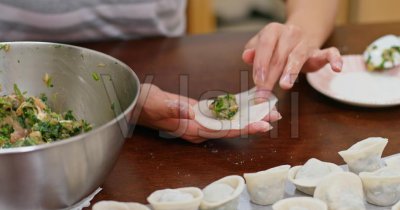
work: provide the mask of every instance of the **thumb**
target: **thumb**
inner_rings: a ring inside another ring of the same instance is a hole
[[[166,110],[163,114],[165,118],[187,119],[194,119],[195,115],[194,112],[188,102],[183,101],[185,100],[172,99],[174,100],[168,99],[166,101],[165,99]]]

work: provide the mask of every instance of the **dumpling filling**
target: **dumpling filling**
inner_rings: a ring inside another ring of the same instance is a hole
[[[235,95],[231,94],[226,94],[228,95],[219,96],[210,104],[209,108],[217,119],[226,119],[230,120],[235,116],[239,109],[239,107],[237,103]]]

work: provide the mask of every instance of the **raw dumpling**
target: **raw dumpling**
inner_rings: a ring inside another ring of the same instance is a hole
[[[292,197],[294,198],[289,198],[282,200],[279,201],[272,206],[272,210],[328,210],[328,208],[326,204],[322,201],[318,199],[307,197]]]
[[[335,164],[318,160],[319,159],[312,158],[307,161],[303,166],[295,166],[289,170],[289,179],[296,187],[300,191],[309,195],[314,195],[315,188],[322,178],[332,173],[338,172],[342,172],[344,170]]]
[[[347,150],[339,152],[339,154],[344,160],[348,166],[350,171],[357,174],[361,172],[372,172],[381,168],[382,166],[382,161],[381,157],[384,149],[388,142],[387,138],[375,137],[371,137],[357,143],[352,146]]]
[[[397,36],[393,35],[387,35],[382,37],[381,37],[372,43],[368,46],[364,53],[364,59],[366,63],[368,70],[378,70],[389,69],[394,67],[400,64],[400,40]]]
[[[245,128],[248,124],[262,120],[275,106],[278,100],[274,95],[270,95],[269,101],[257,104],[254,103],[256,90],[254,87],[253,89],[235,95],[237,101],[239,106],[239,109],[235,116],[230,120],[220,120],[215,118],[213,114],[209,109],[209,106],[212,102],[212,100],[203,100],[198,103],[193,108],[195,115],[195,120],[200,124],[206,128],[213,130],[236,130]]]
[[[382,206],[389,206],[394,204],[400,200],[400,168],[396,167],[385,167],[373,172],[361,172],[359,175],[363,183],[364,189],[366,196],[368,202],[375,205]]]
[[[203,189],[204,198],[200,205],[200,209],[215,210],[234,210],[238,208],[240,194],[243,192],[245,186],[244,179],[240,176],[232,175],[234,176],[228,176],[214,182],[210,184]]]
[[[128,202],[130,203],[111,201],[101,201],[95,204],[94,203],[92,210],[150,210],[149,208],[144,205],[137,203],[136,203]]]
[[[400,200],[397,204],[392,207],[392,210],[400,210]]]
[[[323,201],[327,204],[330,210],[365,210],[363,188],[361,180],[358,176],[352,173],[348,172],[338,172],[327,176],[319,182],[315,190],[314,197]]]
[[[392,167],[399,167],[400,169],[400,154],[396,155],[392,157],[387,158],[384,160],[387,166]]]
[[[203,198],[203,193],[199,188],[191,187],[186,188],[170,189],[159,190],[152,193],[147,199],[150,204],[154,210],[198,210],[200,203]]]
[[[283,199],[285,190],[285,184],[290,166],[288,165],[285,165],[272,168],[271,169],[255,173],[245,173],[244,177],[246,181],[248,191],[252,202],[259,205],[271,205],[279,200]]]

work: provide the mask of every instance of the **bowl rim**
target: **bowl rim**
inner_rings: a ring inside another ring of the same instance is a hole
[[[118,59],[104,53],[98,51],[83,47],[67,44],[52,42],[30,41],[12,41],[10,42],[0,42],[0,44],[5,44],[16,45],[26,44],[47,45],[52,45],[56,46],[72,48],[81,50],[93,53],[104,57],[120,65],[131,74],[131,75],[136,82],[137,93],[132,101],[127,108],[116,117],[100,126],[95,128],[88,132],[84,133],[59,141],[38,145],[19,147],[14,148],[0,149],[0,155],[25,153],[48,149],[61,145],[68,144],[79,141],[86,138],[88,136],[102,131],[113,124],[118,124],[118,122],[130,114],[136,104],[141,90],[140,81],[133,69],[123,62]]]

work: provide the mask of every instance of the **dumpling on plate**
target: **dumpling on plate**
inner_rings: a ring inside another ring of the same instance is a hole
[[[318,199],[313,198],[309,197],[292,197],[294,198],[289,198],[281,200],[274,204],[272,207],[273,210],[328,210],[327,204]]]
[[[364,199],[364,195],[362,183],[361,179],[353,173],[347,172],[338,172],[327,176],[319,182],[315,190],[314,197],[323,201],[327,204],[330,210],[365,210]]]
[[[275,167],[267,170],[254,173],[245,173],[244,177],[246,181],[248,192],[249,192],[251,201],[256,204],[261,205],[270,205],[282,199],[283,199],[285,190],[285,183],[287,179],[288,172],[290,168],[290,165],[283,165],[281,166]]]
[[[372,71],[375,70],[379,70],[390,69],[400,65],[400,40],[398,36],[392,35],[388,35],[381,37],[369,45],[365,51],[363,56],[368,70]]]
[[[324,162],[314,158],[310,158],[303,166],[296,166],[290,169],[288,177],[290,182],[294,184],[298,190],[309,195],[314,195],[315,188],[320,181],[322,179],[326,176],[332,173],[338,172],[342,172],[344,170],[334,163]]]
[[[93,205],[93,206],[92,210],[151,210],[147,207],[139,203],[127,202],[108,201],[100,201]]]
[[[400,210],[400,200],[397,204],[392,207],[392,210]]]
[[[210,184],[203,189],[204,198],[200,205],[200,209],[205,210],[234,210],[238,208],[239,202],[239,197],[243,191],[245,186],[244,180],[241,176],[233,175],[232,176],[228,176],[218,180]]]
[[[386,166],[393,167],[399,167],[400,169],[400,154],[397,154],[397,155],[387,158],[384,159],[384,161],[386,164]]]
[[[235,95],[219,96],[221,99],[221,108],[217,110],[218,116],[217,118],[215,108],[210,110],[210,107],[216,107],[215,101],[211,100],[203,100],[196,104],[193,108],[195,115],[195,119],[198,123],[206,128],[213,130],[237,130],[245,128],[248,124],[262,120],[266,116],[267,116],[274,107],[278,100],[274,95],[271,95],[268,101],[256,104],[255,102],[256,96],[256,88]],[[232,102],[233,97],[235,97],[235,102]],[[224,120],[220,118],[225,117]]]
[[[368,202],[375,205],[382,206],[389,206],[394,204],[400,200],[400,168],[396,167],[385,167],[373,172],[361,172],[359,175],[363,183],[364,189],[366,196]]]
[[[350,171],[357,174],[361,172],[372,172],[381,168],[382,166],[382,161],[381,157],[384,149],[388,143],[388,139],[379,137],[370,137],[355,144],[348,149],[344,151],[339,152],[339,154],[344,160],[348,166]]]
[[[198,210],[200,203],[203,198],[203,193],[199,188],[191,187],[185,187],[187,188],[169,189],[159,190],[152,193],[147,199],[150,204],[154,210]]]

